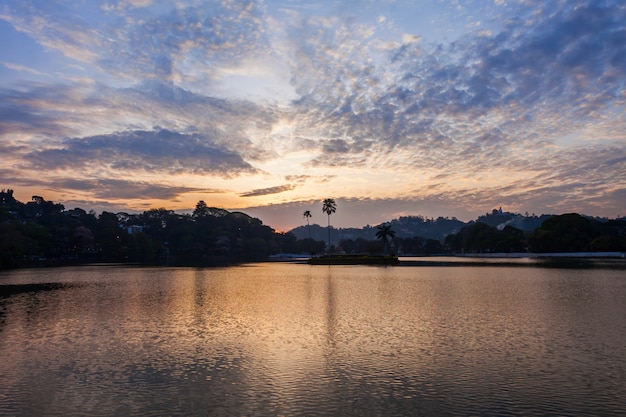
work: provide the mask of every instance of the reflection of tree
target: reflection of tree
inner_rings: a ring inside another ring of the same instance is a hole
[[[327,336],[327,344],[330,351],[328,356],[331,356],[336,345],[336,333],[337,329],[336,310],[336,296],[334,286],[334,282],[332,274],[332,269],[329,265],[328,270],[326,293],[326,299],[327,303],[326,314]]]

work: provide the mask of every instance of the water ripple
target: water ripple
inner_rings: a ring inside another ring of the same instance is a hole
[[[66,268],[49,277],[37,271],[30,281],[23,271],[6,282],[28,291],[8,290],[0,300],[0,355],[0,416],[183,416],[194,415],[431,416],[625,415],[626,407],[621,396],[626,389],[626,282],[613,271],[582,271],[571,277],[567,270],[542,270],[538,268],[325,268],[275,263],[216,269]]]

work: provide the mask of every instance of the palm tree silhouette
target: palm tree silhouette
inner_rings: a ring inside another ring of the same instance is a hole
[[[308,231],[309,235],[309,239],[310,239],[309,243],[311,246],[312,241],[310,225],[309,222],[309,218],[313,217],[312,216],[310,211],[309,210],[305,210],[303,214],[303,217],[306,218]]]
[[[328,251],[330,254],[330,215],[336,211],[336,205],[335,200],[331,198],[326,198],[328,199],[323,200],[323,212],[327,214],[328,216]]]
[[[311,234],[309,220],[312,216],[310,211],[309,210],[305,210],[303,214],[303,217],[306,218],[309,234],[309,238],[311,238]]]
[[[387,253],[387,237],[392,238],[395,236],[395,232],[391,229],[391,225],[387,224],[380,224],[382,225],[378,226],[378,230],[376,233],[376,237],[381,240],[383,240],[385,249],[385,256]]]

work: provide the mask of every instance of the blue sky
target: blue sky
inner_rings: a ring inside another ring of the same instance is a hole
[[[332,224],[342,227],[376,224],[403,215],[454,216],[466,221],[494,208],[539,214],[574,212],[610,217],[626,215],[626,6],[622,1],[560,1],[508,0],[482,1],[252,1],[60,0],[30,1],[0,0],[0,187],[13,188],[22,202],[37,194],[71,208],[132,212],[161,207],[182,211],[192,209],[200,199],[212,206],[243,211],[282,231],[303,224],[302,211],[311,210],[314,223],[326,224],[320,201],[331,196],[339,203]]]

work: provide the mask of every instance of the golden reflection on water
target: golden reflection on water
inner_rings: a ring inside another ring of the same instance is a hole
[[[4,315],[0,343],[0,386],[7,394],[0,401],[0,411],[21,410],[23,415],[80,412],[93,415],[149,415],[168,410],[170,415],[209,414],[287,415],[308,414],[360,414],[368,410],[398,414],[456,414],[470,412],[483,415],[550,413],[574,415],[576,410],[620,411],[618,395],[623,391],[626,368],[626,286],[618,271],[581,271],[488,267],[455,268],[335,267],[267,263],[215,269],[169,268],[71,268],[55,271],[55,275],[36,274],[28,279],[40,282],[65,282],[67,289],[20,294],[1,300]],[[0,275],[0,282],[25,282],[27,272]]]

